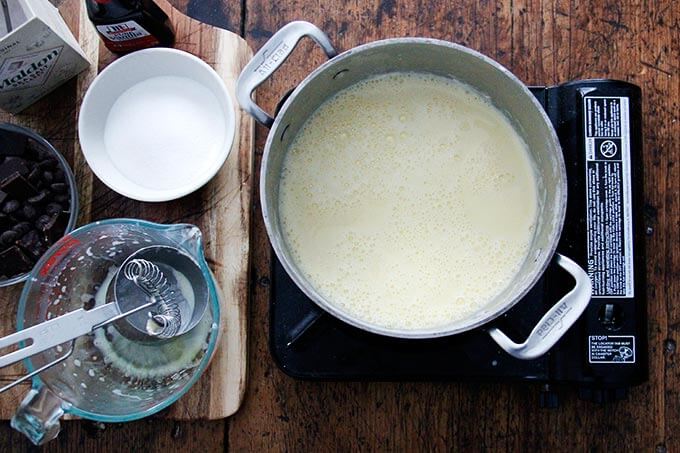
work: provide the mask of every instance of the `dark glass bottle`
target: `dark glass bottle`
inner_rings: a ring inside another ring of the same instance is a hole
[[[89,17],[95,26],[106,47],[113,52],[121,54],[149,47],[164,46],[171,47],[174,43],[174,33],[168,17],[163,10],[151,0],[85,0]]]

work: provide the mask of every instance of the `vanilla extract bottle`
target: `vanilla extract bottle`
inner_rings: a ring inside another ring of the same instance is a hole
[[[122,54],[145,48],[161,46],[169,47],[173,45],[175,36],[167,14],[151,0],[85,0],[89,17],[107,48],[114,53]]]

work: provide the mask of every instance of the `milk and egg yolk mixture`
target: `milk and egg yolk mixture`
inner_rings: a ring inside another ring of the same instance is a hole
[[[537,194],[535,177],[525,143],[498,109],[466,85],[438,76],[410,73],[394,73],[359,82],[322,104],[307,121],[288,150],[282,170],[279,211],[284,238],[298,267],[318,292],[338,307],[367,322],[382,327],[405,329],[433,328],[463,319],[484,306],[509,284],[528,252],[537,213]]]

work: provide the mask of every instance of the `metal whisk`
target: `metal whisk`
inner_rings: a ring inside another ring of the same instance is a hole
[[[200,267],[193,258],[184,251],[176,247],[160,245],[153,245],[138,250],[126,259],[108,288],[106,298],[108,302],[90,309],[80,308],[6,336],[0,338],[0,363],[1,368],[71,341],[69,346],[59,357],[0,388],[1,393],[67,359],[74,351],[76,338],[111,324],[124,336],[134,341],[151,342],[164,340],[186,333],[199,323],[207,310],[210,294],[207,282]],[[187,299],[180,289],[182,281],[190,287],[191,297]],[[8,353],[5,349],[13,346],[19,348]]]
[[[183,297],[179,290],[175,290],[168,282],[167,278],[157,265],[145,259],[132,259],[125,264],[123,271],[124,276],[131,281],[146,293],[150,300],[154,302],[153,311],[149,313],[149,321],[146,326],[146,330],[149,335],[161,338],[170,338],[176,335],[180,329],[182,321],[179,305]]]
[[[12,352],[0,354],[0,368],[11,365],[19,361],[67,342],[72,341],[66,353],[45,365],[0,388],[1,393],[37,374],[63,361],[74,352],[75,339],[107,325],[124,319],[148,308],[154,310],[158,304],[158,313],[150,324],[156,324],[157,333],[148,332],[149,336],[168,338],[177,333],[181,324],[181,317],[177,304],[179,291],[173,291],[169,286],[166,278],[157,266],[150,262],[142,259],[130,260],[137,263],[125,268],[127,278],[149,295],[149,300],[124,311],[120,309],[118,301],[107,303],[88,310],[81,308],[14,333],[10,335],[0,338],[0,350],[15,345],[19,346],[18,350]]]

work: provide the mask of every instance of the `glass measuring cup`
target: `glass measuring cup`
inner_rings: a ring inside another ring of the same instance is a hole
[[[33,377],[31,390],[21,404],[11,423],[14,428],[24,433],[37,445],[56,437],[59,431],[59,418],[65,413],[101,422],[125,422],[148,416],[172,404],[194,384],[207,366],[216,346],[220,313],[217,287],[203,255],[200,230],[191,224],[163,225],[133,219],[113,219],[94,223],[77,229],[54,244],[35,266],[21,295],[17,318],[17,329],[23,329],[82,307],[87,309],[107,303],[108,286],[113,280],[120,265],[133,253],[151,245],[176,247],[194,258],[208,287],[209,303],[204,316],[192,330],[177,337],[153,342],[137,341],[122,335],[114,324],[34,356],[25,361],[27,369],[32,372],[67,354],[73,345],[73,351],[67,359]]]

